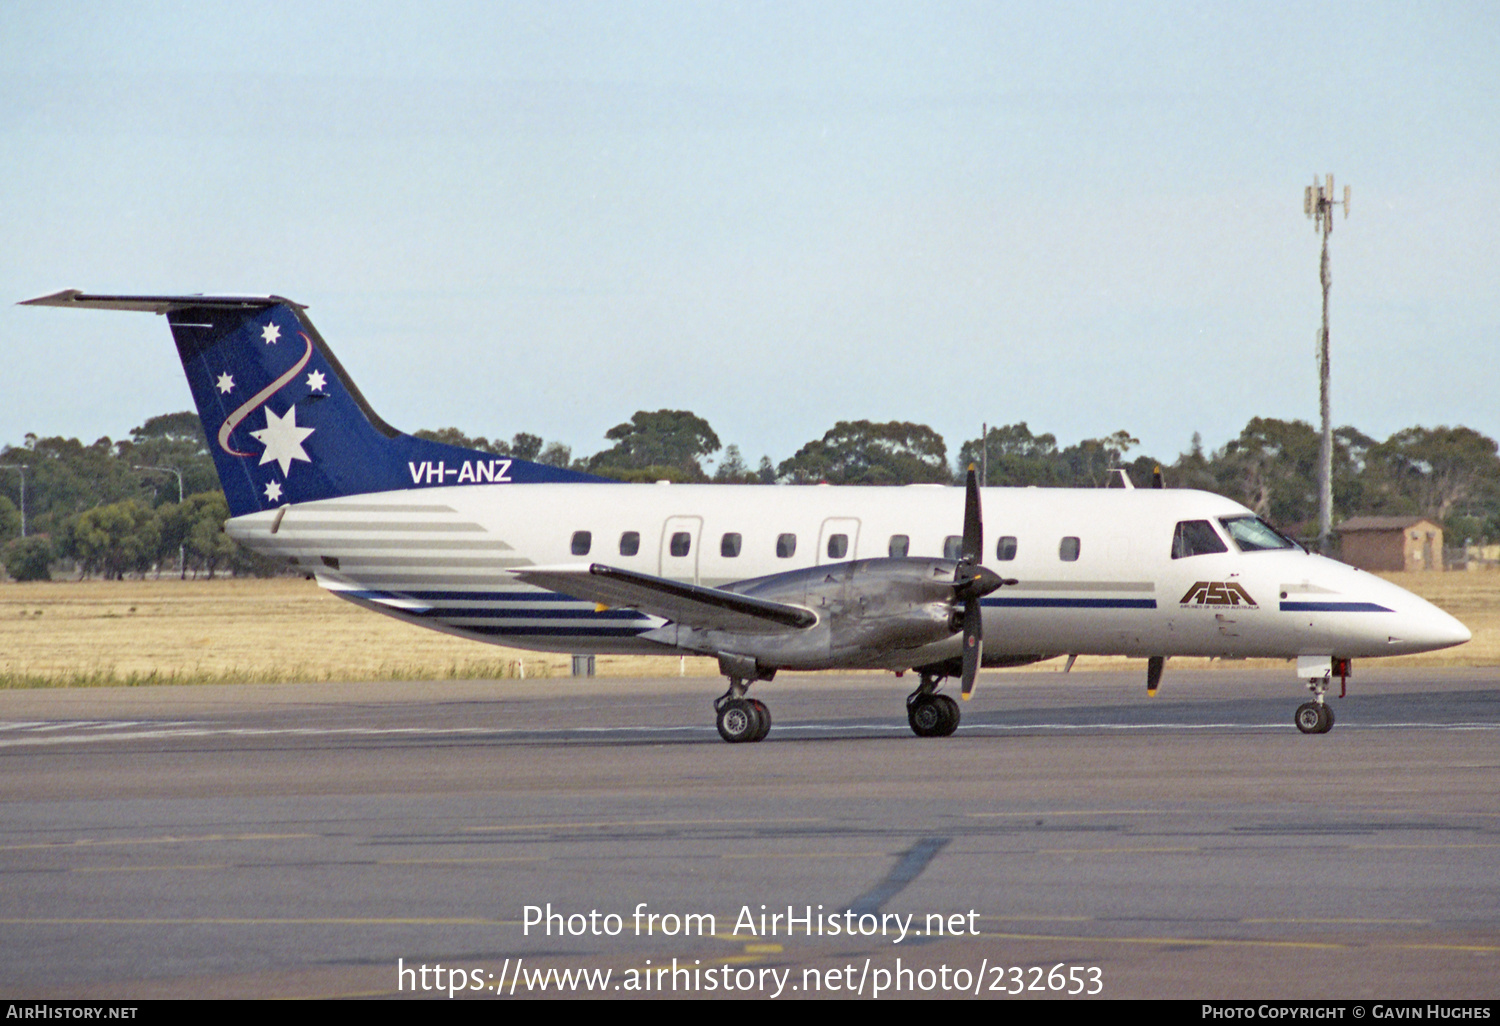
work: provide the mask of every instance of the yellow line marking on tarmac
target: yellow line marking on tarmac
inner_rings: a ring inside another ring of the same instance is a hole
[[[1365,850],[1431,850],[1454,849],[1477,849],[1500,848],[1500,844],[1494,843],[1453,843],[1449,844],[1351,844],[1347,846],[1352,849]]]
[[[745,955],[760,954],[774,954],[783,952],[783,945],[771,943],[759,944],[752,944],[746,943],[744,950]]]
[[[1404,951],[1450,951],[1474,953],[1500,953],[1500,945],[1465,944],[1353,942],[1181,937],[1116,937],[1093,935],[1048,935],[987,933],[959,939],[974,940],[978,938],[1092,944],[1117,944],[1216,947],[1255,947],[1324,950],[1366,950],[1374,948]]]
[[[230,864],[220,864],[157,865],[141,866],[95,867],[72,867],[69,871],[77,873],[136,872],[206,870],[214,870],[230,868]]]
[[[428,865],[509,863],[547,860],[549,856],[513,856],[509,857],[442,858],[423,858],[376,860],[376,865]]]
[[[1410,926],[1431,926],[1431,919],[1271,919],[1240,919],[1247,924],[1258,926],[1276,926],[1283,923],[1289,926],[1396,926],[1401,923]]]
[[[79,873],[127,872],[170,871],[174,870],[273,869],[280,868],[281,864],[274,862],[251,863],[179,864],[133,866],[70,867],[68,871]],[[513,856],[509,857],[442,858],[426,858],[375,860],[371,863],[358,863],[384,866],[435,865],[504,864],[547,860],[548,856]]]
[[[1187,936],[1111,936],[1095,934],[1042,934],[991,932],[950,938],[970,942],[984,940],[1044,941],[1050,943],[1262,948],[1333,951],[1379,949],[1401,951],[1460,952],[1474,954],[1500,954],[1500,944],[1357,941],[1313,941],[1243,938],[1211,938]],[[2,926],[205,926],[518,926],[518,921],[475,918],[269,918],[14,918],[0,919]],[[744,955],[716,957],[710,960],[721,964],[760,961],[775,945],[746,944]],[[716,934],[713,938],[743,943],[744,937]],[[1054,921],[1091,921],[1084,917],[1072,920],[1057,916]]]
[[[1124,853],[1123,854],[1202,853],[1203,847],[1127,847],[1093,848],[1037,849],[1035,854],[1065,854],[1076,855]]]
[[[72,926],[83,925],[172,926],[195,925],[256,926],[315,926],[324,925],[375,926],[394,925],[449,926],[459,925],[490,926],[520,925],[519,921],[473,918],[272,918],[265,919],[247,918],[22,918],[0,919],[0,925],[19,926]]]
[[[1176,814],[1177,810],[1164,809],[1094,809],[1092,810],[1048,810],[1020,811],[972,812],[964,814],[970,818],[1032,818],[1050,816],[1131,815],[1167,815]]]
[[[724,853],[719,858],[729,860],[794,859],[841,858],[880,858],[895,857],[898,853],[879,851],[861,852],[786,853]]]
[[[236,841],[261,841],[317,838],[318,834],[303,833],[299,834],[222,834],[187,836],[170,835],[151,838],[90,839],[86,838],[69,841],[40,842],[9,845],[0,845],[0,851],[77,849],[108,846]]]
[[[473,826],[463,828],[464,832],[499,832],[550,829],[595,829],[626,826],[631,827],[716,825],[741,825],[775,823],[817,823],[825,821],[822,817],[801,817],[795,818],[647,820],[535,823],[508,825]]]

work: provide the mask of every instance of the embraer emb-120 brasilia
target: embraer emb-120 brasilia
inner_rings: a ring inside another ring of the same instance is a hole
[[[391,428],[371,409],[297,303],[280,297],[91,295],[68,291],[28,301],[32,305],[155,312],[167,316],[232,514],[226,530],[251,549],[295,562],[341,598],[410,622],[481,641],[554,652],[716,656],[729,689],[715,701],[718,731],[727,742],[760,741],[771,727],[770,711],[746,689],[780,670],[867,669],[916,670],[922,683],[905,700],[911,729],[921,737],[953,734],[960,707],[938,687],[953,676],[967,698],[981,667],[1015,666],[1063,655],[1112,654],[1147,658],[1147,690],[1155,692],[1167,656],[1294,658],[1314,697],[1296,710],[1294,722],[1303,733],[1325,733],[1335,718],[1324,697],[1332,676],[1346,676],[1351,659],[1428,651],[1464,643],[1471,633],[1450,615],[1389,582],[1302,549],[1238,503],[1205,492],[1170,489],[990,489],[923,486],[901,488],[621,484],[562,469],[418,439]]]

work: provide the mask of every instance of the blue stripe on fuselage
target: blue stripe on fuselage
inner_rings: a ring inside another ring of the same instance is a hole
[[[1388,608],[1371,602],[1318,602],[1282,601],[1279,608],[1284,612],[1395,612]]]
[[[1002,598],[982,598],[981,605],[992,607],[1075,609],[1157,609],[1156,599],[1096,598]]]

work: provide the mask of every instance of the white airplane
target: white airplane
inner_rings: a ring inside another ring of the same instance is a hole
[[[1304,550],[1236,502],[1197,490],[977,488],[971,469],[967,488],[683,485],[632,485],[414,438],[390,427],[370,408],[297,303],[278,297],[88,295],[72,290],[28,301],[28,305],[145,311],[167,315],[232,513],[225,529],[252,550],[291,560],[340,597],[400,619],[480,641],[553,652],[715,655],[730,687],[715,702],[718,730],[727,742],[760,741],[771,727],[770,711],[746,689],[782,669],[915,669],[922,683],[906,698],[909,723],[918,736],[950,736],[959,724],[959,705],[937,689],[954,676],[968,698],[980,669],[1083,654],[1145,656],[1151,694],[1169,656],[1293,658],[1313,695],[1293,716],[1303,733],[1326,733],[1335,720],[1325,695],[1333,677],[1347,678],[1352,659],[1421,652],[1462,644],[1472,635],[1458,620],[1390,582]],[[988,513],[992,545],[985,546],[980,504]]]

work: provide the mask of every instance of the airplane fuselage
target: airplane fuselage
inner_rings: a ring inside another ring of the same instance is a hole
[[[788,669],[839,666],[904,669],[958,656],[956,634],[908,647],[888,643],[838,649],[838,623],[872,616],[868,596],[849,586],[860,562],[897,556],[952,560],[963,522],[964,490],[935,486],[894,487],[571,484],[442,484],[435,474],[415,488],[301,503],[233,518],[227,528],[236,539],[267,555],[289,557],[340,596],[403,619],[479,640],[523,648],[576,653],[705,652],[714,639],[631,609],[606,608],[517,582],[513,569],[598,563],[690,583],[754,593],[747,580],[805,569],[806,590],[788,599],[816,611],[831,640],[767,658]],[[1222,496],[1188,490],[991,488],[982,491],[985,514],[983,565],[1016,582],[982,598],[985,665],[1065,654],[1246,657],[1373,657],[1429,650],[1467,641],[1468,631],[1449,615],[1388,581],[1297,548],[1243,550],[1225,525],[1252,513]],[[1182,524],[1210,524],[1224,551],[1174,556]]]

